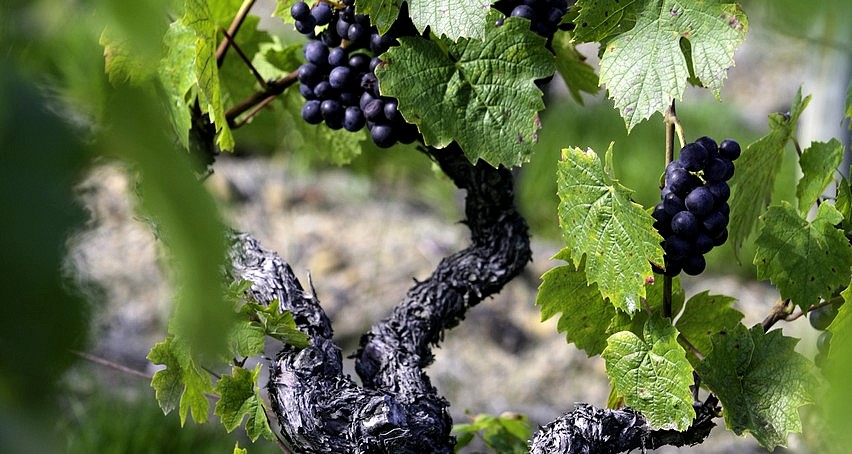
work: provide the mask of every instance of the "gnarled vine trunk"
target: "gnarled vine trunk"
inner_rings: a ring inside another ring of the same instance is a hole
[[[426,151],[458,187],[467,191],[465,213],[472,245],[442,260],[429,279],[415,284],[389,317],[374,325],[363,337],[354,358],[362,386],[343,373],[341,349],[332,341],[332,327],[313,290],[306,292],[290,268],[276,253],[265,250],[249,235],[236,235],[231,252],[234,277],[252,281],[251,295],[262,304],[278,299],[282,308],[291,311],[299,328],[311,337],[311,346],[300,350],[286,345],[273,360],[268,390],[283,442],[298,453],[451,453],[455,442],[450,433],[452,422],[448,410],[449,403],[437,393],[424,369],[433,361],[431,349],[442,341],[444,331],[461,323],[468,309],[495,293],[521,272],[531,258],[527,224],[514,207],[512,175],[506,168],[496,169],[483,162],[471,164],[455,143],[446,149]],[[706,428],[706,433],[665,434],[650,431],[642,416],[630,410],[600,410],[585,404],[544,427],[530,442],[533,453],[574,452],[617,452],[644,446],[692,443],[703,440],[712,425],[705,422],[694,427]]]

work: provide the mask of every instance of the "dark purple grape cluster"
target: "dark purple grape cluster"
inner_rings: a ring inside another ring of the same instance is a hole
[[[530,20],[530,29],[541,36],[547,38],[547,48],[552,49],[551,44],[553,36],[559,27],[563,16],[565,15],[568,9],[568,0],[499,0],[492,6],[496,9],[508,17],[521,17]],[[498,20],[498,25],[502,25],[502,20]]]
[[[665,186],[662,190],[661,201],[654,209],[652,216],[655,220],[654,226],[664,239],[662,245],[665,252],[665,275],[674,276],[683,271],[690,275],[700,274],[706,266],[704,255],[714,247],[724,244],[728,236],[727,227],[729,219],[730,208],[727,202],[730,195],[730,189],[727,182],[734,174],[734,160],[740,156],[741,148],[735,140],[725,139],[718,145],[711,137],[702,137],[680,149],[679,157],[667,166],[665,174]]]
[[[380,35],[367,16],[355,13],[354,0],[342,0],[343,3],[319,1],[311,7],[302,0],[293,4],[290,11],[298,31],[310,39],[304,46],[305,63],[297,70],[301,96],[306,100],[301,112],[304,120],[311,124],[325,123],[331,129],[345,129],[354,133],[367,126],[376,145],[385,148],[398,143],[411,143],[418,139],[419,133],[416,126],[405,122],[397,108],[397,100],[379,95],[378,82],[373,70],[382,63],[378,56],[397,43],[396,38],[415,34],[416,30],[405,12],[400,12],[400,18],[386,35]],[[316,26],[327,26],[320,33],[315,33]]]

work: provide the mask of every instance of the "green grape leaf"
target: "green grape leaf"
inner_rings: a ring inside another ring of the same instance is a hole
[[[416,28],[422,33],[428,26],[435,37],[445,36],[455,42],[460,38],[484,39],[486,35],[486,21],[490,8],[491,0],[466,0],[462,1],[444,0],[407,0],[409,8],[409,15]]]
[[[809,95],[803,99],[799,88],[789,113],[785,114],[775,113],[769,115],[770,132],[747,147],[735,164],[737,170],[730,183],[731,191],[730,206],[729,241],[737,257],[744,241],[754,229],[759,217],[769,204],[776,177],[780,169],[784,148],[790,139],[795,135],[798,118],[811,99]]]
[[[557,172],[558,195],[560,199],[558,214],[564,240],[576,267],[585,255],[585,267],[588,283],[596,283],[602,296],[609,299],[616,308],[632,314],[640,307],[640,297],[645,297],[645,281],[653,276],[651,263],[663,265],[661,238],[652,225],[654,220],[648,213],[630,199],[631,192],[605,171],[604,165],[592,149],[585,152],[576,147],[562,150],[563,160],[558,163]],[[607,169],[611,167],[612,144],[606,153]]]
[[[718,396],[723,406],[724,418],[728,429],[741,436],[745,432],[751,433],[763,447],[771,451],[777,446],[785,444],[789,432],[801,432],[801,422],[797,411],[800,406],[814,402],[814,393],[819,383],[812,373],[813,364],[793,349],[798,339],[783,336],[780,329],[765,333],[760,323],[749,329],[739,324],[731,330],[712,335],[713,350],[701,361],[694,360],[696,369],[704,384]]]
[[[581,96],[581,92],[585,92],[591,94],[597,94],[599,91],[599,79],[594,69],[589,64],[585,62],[585,58],[576,48],[572,41],[572,37],[570,33],[559,31],[554,36],[553,43],[553,47],[556,54],[556,66],[557,70],[562,77],[573,99],[582,106],[583,100]]]
[[[692,369],[684,351],[677,341],[678,332],[669,321],[653,314],[645,325],[644,332],[644,339],[629,331],[615,333],[607,339],[607,346],[602,355],[606,363],[606,370],[617,392],[623,396],[627,404],[644,415],[653,429],[663,429],[686,430],[691,424],[696,415],[692,405],[693,399],[690,388],[693,383]]]
[[[636,125],[656,112],[661,112],[670,106],[673,99],[682,99],[689,75],[687,59],[680,47],[680,39],[690,40],[692,62],[697,78],[718,97],[728,69],[734,65],[733,53],[744,39],[748,24],[746,16],[736,4],[724,4],[719,1],[662,0],[646,2],[644,10],[637,17],[635,27],[606,43],[600,63],[600,80],[606,86],[629,131]]]
[[[157,68],[155,55],[151,52],[137,46],[129,39],[122,37],[111,28],[106,27],[99,38],[99,43],[104,49],[104,69],[110,82],[115,85],[126,82],[132,85],[140,86],[152,78],[156,73]]]
[[[229,334],[229,343],[237,354],[243,357],[249,357],[261,354],[264,350],[264,329],[255,322],[245,320],[236,323]]]
[[[522,454],[528,452],[527,442],[532,436],[531,424],[525,415],[510,412],[506,412],[498,416],[483,414],[476,415],[472,423],[455,424],[451,432],[459,437],[454,451],[457,452],[472,441],[474,433],[481,432],[483,440],[488,447],[499,453],[513,453]]]
[[[223,375],[214,389],[220,396],[213,413],[218,415],[223,425],[229,433],[241,424],[244,418],[248,416],[246,423],[246,433],[253,443],[261,436],[273,441],[274,437],[268,423],[263,402],[256,385],[261,368],[261,364],[257,364],[254,370],[250,371],[241,367],[233,366],[231,375]]]
[[[852,284],[847,284],[847,288],[843,290],[840,294],[844,301],[844,304],[840,305],[837,314],[832,322],[826,330],[832,333],[831,345],[852,346]],[[832,357],[832,351],[830,348],[828,356]],[[843,358],[844,361],[848,361],[848,358]]]
[[[612,305],[604,301],[596,285],[587,284],[584,266],[562,265],[547,271],[542,277],[542,282],[537,295],[535,304],[540,307],[542,322],[561,312],[557,327],[558,332],[565,333],[567,342],[575,344],[577,348],[584,350],[589,357],[602,353],[606,345],[607,330],[617,312]],[[563,250],[553,258],[570,262],[570,256],[567,250]]]
[[[845,103],[846,107],[845,114],[845,119],[849,120],[847,127],[852,129],[852,81],[850,81],[847,87]]]
[[[803,174],[797,185],[798,206],[801,213],[806,214],[825,189],[834,179],[834,175],[839,167],[843,157],[844,146],[834,137],[830,142],[815,142],[803,151],[799,161]]]
[[[356,11],[360,14],[365,14],[370,16],[370,22],[377,27],[378,31],[382,34],[386,33],[397,19],[401,7],[404,2],[403,0],[359,0],[356,5]],[[409,2],[409,9],[411,6],[411,2]]]
[[[281,311],[279,307],[279,301],[275,300],[266,307],[256,303],[247,303],[241,310],[242,313],[247,315],[256,320],[251,323],[264,334],[280,341],[299,348],[306,348],[309,344],[309,337],[304,333],[298,330],[291,312],[287,310]]]
[[[530,158],[540,125],[538,112],[544,108],[542,93],[534,84],[534,80],[550,76],[554,71],[554,57],[544,46],[545,40],[528,30],[530,24],[524,19],[510,18],[500,27],[489,25],[484,41],[461,38],[457,43],[444,38],[425,39],[418,37],[400,38],[400,45],[383,54],[384,63],[375,69],[382,94],[399,99],[399,108],[406,121],[417,124],[427,144],[441,149],[456,140],[472,163],[482,159],[493,165],[517,166]]]
[[[841,175],[836,187],[836,197],[835,208],[839,210],[843,217],[842,226],[843,230],[848,232],[848,231],[852,230],[852,186],[850,186],[850,181]]]
[[[155,389],[156,398],[163,412],[167,414],[178,407],[182,427],[185,423],[187,414],[191,409],[192,417],[197,423],[204,423],[208,417],[209,403],[205,394],[213,390],[209,375],[201,370],[196,364],[189,352],[187,345],[170,335],[165,341],[156,344],[147,355],[147,359],[155,364],[167,366],[154,374],[150,385]]]
[[[706,356],[712,348],[711,336],[719,332],[729,330],[738,325],[743,317],[742,313],[731,307],[735,299],[724,295],[710,295],[707,290],[691,297],[686,303],[686,307],[676,322],[676,326],[680,333],[700,352]],[[681,309],[677,307],[676,312]]]
[[[247,449],[239,447],[239,442],[236,442],[235,445],[233,452],[233,454],[248,454],[248,453]]]
[[[191,128],[190,101],[191,97],[187,95],[196,83],[194,72],[186,69],[194,66],[195,58],[195,32],[180,21],[174,21],[169,27],[163,39],[166,54],[160,62],[158,70],[159,79],[166,95],[168,107],[171,113],[170,118],[174,130],[184,149],[189,149],[189,132]]]
[[[579,0],[574,7],[579,9],[578,15],[574,21],[576,28],[574,33],[577,40],[581,42],[597,42],[604,43],[613,37],[624,33],[632,29],[636,23],[636,19],[646,2],[635,0],[605,0],[601,1],[595,0]]]
[[[790,204],[782,202],[780,206],[771,206],[761,218],[760,232],[755,241],[756,249],[754,261],[759,279],[769,279],[778,289],[782,297],[790,299],[805,311],[820,298],[830,298],[835,288],[848,282],[852,265],[852,247],[842,231],[833,226],[842,220],[842,215],[829,203],[821,204],[813,221],[809,222],[802,218]]]
[[[203,0],[186,0],[185,5],[185,15],[181,20],[183,24],[193,30],[196,35],[195,62],[193,68],[197,82],[202,111],[208,113],[216,129],[217,134],[216,143],[221,150],[228,151],[233,150],[234,140],[225,116],[218,69],[215,56],[218,43],[216,39],[217,29],[207,2]]]

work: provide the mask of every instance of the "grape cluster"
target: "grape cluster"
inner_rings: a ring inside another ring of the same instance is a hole
[[[398,109],[396,99],[379,95],[378,82],[373,70],[382,63],[378,56],[397,43],[396,38],[415,34],[416,30],[405,12],[400,12],[400,18],[386,35],[379,34],[366,15],[355,13],[354,0],[342,0],[342,3],[319,1],[312,8],[302,0],[293,4],[290,11],[298,31],[310,39],[304,46],[305,63],[297,70],[301,94],[305,100],[301,113],[303,119],[310,124],[324,123],[331,129],[345,129],[354,133],[367,126],[373,141],[380,147],[387,148],[398,142],[411,144],[420,136],[416,127],[404,121]],[[316,26],[327,26],[319,33],[315,33]]]
[[[522,17],[531,21],[530,29],[536,33],[548,39],[547,46],[550,50],[553,35],[559,27],[560,23],[568,8],[568,0],[498,0],[493,7],[508,17]],[[502,25],[502,19],[498,21],[498,25]]]
[[[722,245],[728,237],[727,227],[730,209],[727,201],[730,195],[730,189],[727,182],[734,173],[734,160],[739,157],[741,150],[737,141],[726,139],[718,145],[711,137],[702,137],[680,149],[679,158],[671,162],[666,168],[665,183],[661,196],[661,202],[655,207],[652,215],[655,220],[654,226],[664,239],[662,245],[665,252],[665,275],[676,276],[681,270],[690,275],[700,274],[706,266],[704,255],[714,247]]]
[[[809,321],[812,327],[822,332],[817,340],[817,354],[814,359],[815,364],[820,367],[823,366],[829,352],[832,333],[826,330],[836,317],[838,313],[838,306],[835,304],[827,304],[808,311],[808,315]]]

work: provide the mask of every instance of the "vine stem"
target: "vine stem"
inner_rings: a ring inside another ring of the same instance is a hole
[[[142,379],[151,380],[152,376],[146,373],[114,362],[98,356],[88,353],[75,350],[69,350],[69,352],[81,358],[96,364],[116,370]]]
[[[226,37],[222,39],[217,49],[216,54],[217,67],[221,67],[230,44],[229,36],[234,38],[256,0],[244,0],[241,6],[228,29]]]
[[[268,83],[265,89],[256,92],[226,111],[225,116],[230,128],[235,129],[243,125],[250,118],[258,112],[260,108],[252,110],[248,116],[237,123],[236,119],[245,112],[262,103],[261,108],[270,102],[287,88],[292,85],[297,81],[297,70],[290,73],[274,81]]]
[[[674,159],[674,139],[677,132],[682,144],[684,142],[682,129],[676,115],[675,101],[673,100],[664,115],[665,131],[665,169]],[[663,317],[668,318],[672,318],[672,277],[666,274],[663,278]]]

